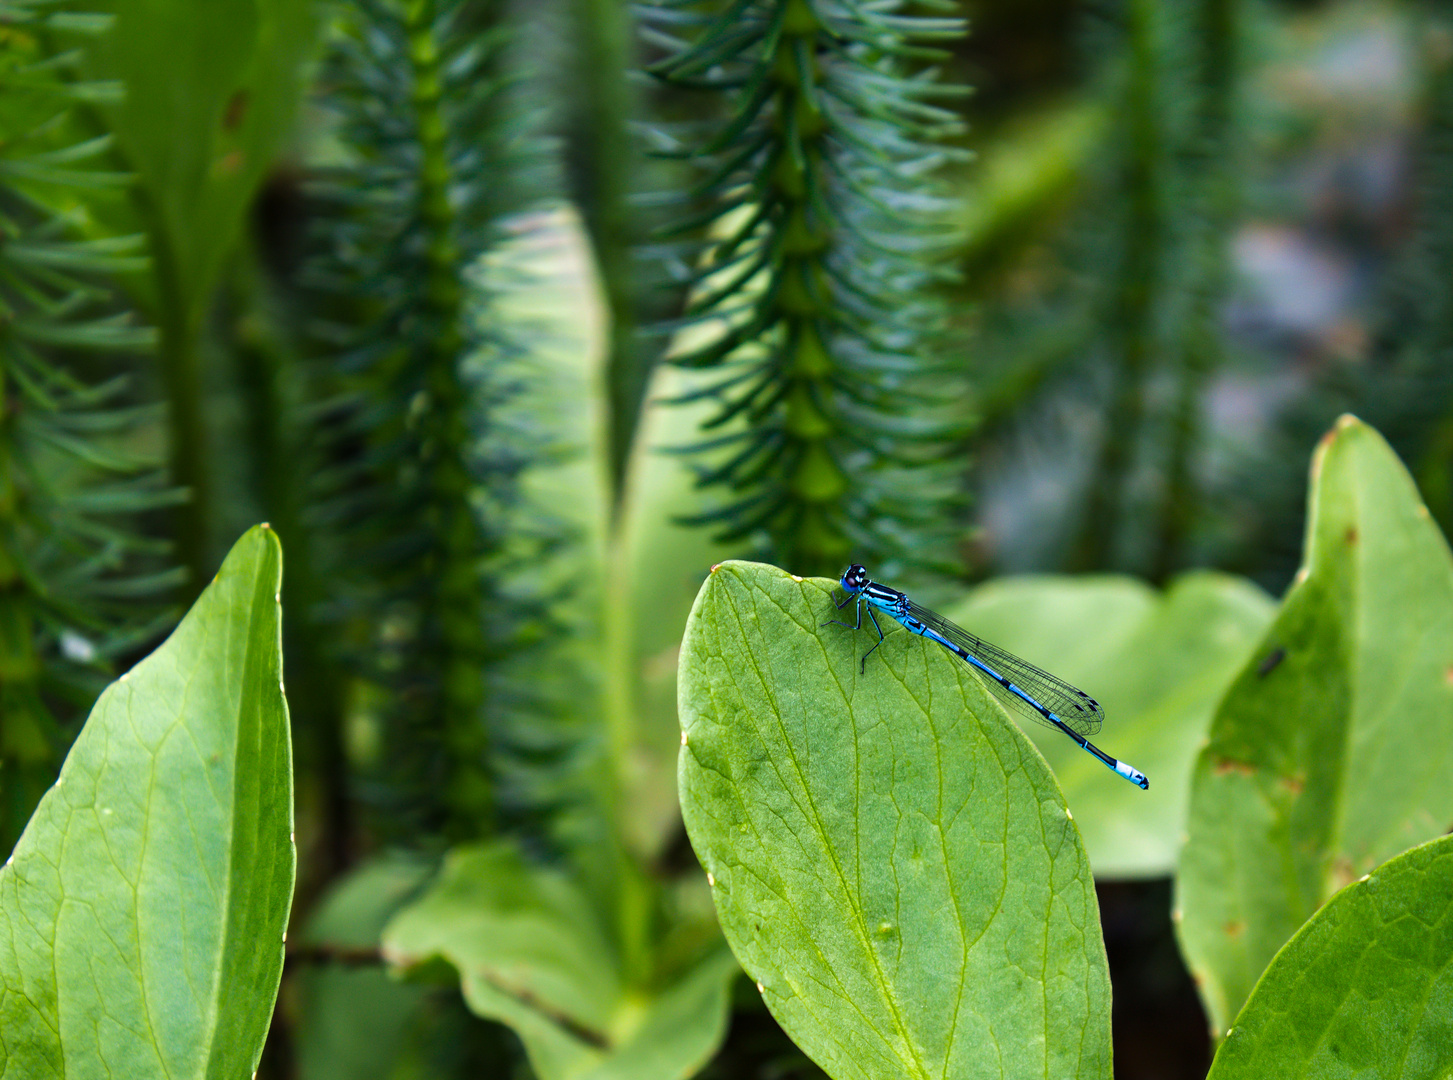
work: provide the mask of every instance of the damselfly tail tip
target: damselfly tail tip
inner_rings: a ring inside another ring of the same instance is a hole
[[[1114,767],[1115,771],[1137,785],[1143,790],[1148,790],[1148,779],[1143,773],[1126,763],[1117,761]]]

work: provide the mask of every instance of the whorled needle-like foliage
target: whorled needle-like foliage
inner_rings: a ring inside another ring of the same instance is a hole
[[[485,361],[502,350],[482,327],[487,300],[468,271],[489,244],[510,149],[500,138],[497,12],[457,0],[355,0],[342,8],[324,71],[325,100],[337,110],[348,159],[315,184],[324,236],[309,279],[329,317],[318,326],[348,401],[328,451],[336,467],[325,477],[327,529],[338,549],[335,623],[350,637],[361,674],[387,690],[381,711],[380,794],[391,812],[455,838],[487,832],[498,810],[490,763],[490,669],[517,644],[521,603],[504,594],[497,563],[504,546],[502,517],[526,457],[490,438],[492,411],[509,386]]]
[[[716,406],[693,453],[700,486],[720,493],[716,506],[694,519],[800,573],[837,572],[846,558],[932,563],[943,558],[942,539],[954,528],[955,472],[945,461],[964,425],[954,406],[955,376],[934,353],[941,331],[933,258],[947,240],[943,203],[931,192],[930,173],[951,153],[939,141],[960,129],[957,116],[936,102],[956,90],[936,82],[930,64],[941,55],[924,43],[961,33],[957,19],[900,15],[903,4],[821,0],[670,0],[644,10],[654,40],[670,54],[651,69],[661,80],[722,98],[727,116],[704,137],[685,137],[668,148],[699,163],[703,175],[683,200],[695,206],[671,232],[701,244],[678,265],[690,294],[683,333],[667,359],[705,374],[680,401],[710,399]]]
[[[153,346],[153,333],[136,321],[107,285],[109,275],[141,267],[140,238],[84,239],[85,196],[127,180],[103,167],[107,140],[81,138],[69,121],[72,106],[109,88],[64,81],[66,55],[47,48],[57,23],[104,29],[104,21],[53,14],[56,4],[28,3],[0,5],[0,401],[0,795],[0,845],[7,854],[54,775],[77,722],[99,691],[108,658],[136,647],[159,629],[160,594],[180,580],[162,567],[166,546],[142,534],[135,515],[174,501],[157,462],[133,448],[146,411],[138,408],[122,367]]]

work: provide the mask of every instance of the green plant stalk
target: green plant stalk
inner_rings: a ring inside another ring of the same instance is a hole
[[[954,561],[948,549],[958,490],[947,463],[965,427],[949,389],[959,375],[936,362],[932,345],[943,324],[933,293],[932,251],[947,248],[952,230],[922,177],[951,154],[940,141],[959,128],[958,117],[936,101],[955,91],[908,69],[944,54],[922,44],[959,35],[957,21],[913,16],[888,19],[876,8],[801,0],[758,0],[745,6],[700,4],[707,29],[653,69],[662,79],[724,95],[734,115],[690,152],[710,171],[689,198],[712,206],[704,216],[698,206],[672,233],[686,236],[705,226],[706,245],[692,281],[686,321],[708,331],[669,354],[672,363],[707,374],[676,401],[711,401],[696,452],[697,487],[719,490],[722,501],[687,523],[718,525],[721,542],[741,542],[798,574],[837,574],[849,556],[879,563],[893,559],[942,570]]]
[[[116,275],[141,271],[140,238],[79,234],[75,224],[98,206],[96,190],[123,188],[129,179],[100,165],[110,147],[83,134],[77,106],[107,97],[106,88],[77,79],[77,52],[53,40],[55,3],[21,1],[1,15],[7,47],[0,49],[0,99],[4,104],[0,180],[0,841],[7,854],[49,784],[71,734],[66,725],[93,701],[107,657],[131,649],[157,629],[161,614],[146,598],[176,583],[154,560],[166,546],[139,533],[130,514],[172,506],[174,493],[157,488],[159,476],[133,447],[138,415],[118,378],[88,385],[73,368],[81,351],[116,361],[148,351],[156,342],[151,330],[139,328],[106,286]]]
[[[482,713],[486,695],[483,666],[490,654],[481,618],[477,563],[483,539],[469,498],[474,485],[465,457],[470,432],[465,410],[469,396],[460,379],[459,360],[464,344],[462,329],[464,292],[459,278],[461,255],[454,237],[455,216],[449,201],[450,177],[438,52],[432,30],[436,10],[432,0],[411,0],[404,11],[414,83],[413,97],[421,156],[418,180],[421,216],[426,234],[427,287],[423,314],[432,331],[425,357],[428,409],[421,421],[420,451],[431,492],[431,562],[436,586],[427,599],[426,618],[439,628],[440,718],[453,772],[446,781],[446,801],[454,818],[449,827],[457,839],[490,831],[495,813],[493,788],[481,763],[488,760],[489,740]]]
[[[206,433],[201,374],[200,340],[203,315],[188,303],[192,291],[182,286],[180,266],[165,240],[159,216],[149,212],[148,200],[138,187],[135,196],[144,220],[152,223],[147,232],[151,239],[157,291],[158,362],[167,404],[169,470],[173,483],[185,492],[186,498],[178,503],[173,513],[173,529],[178,563],[187,571],[182,600],[189,605],[209,582],[215,562],[210,552],[211,495],[208,442]]]
[[[336,660],[325,647],[326,634],[314,614],[328,597],[317,570],[314,532],[305,524],[303,481],[308,451],[301,438],[292,386],[296,358],[272,331],[271,306],[261,297],[265,287],[253,252],[247,251],[234,268],[232,282],[240,316],[236,334],[240,388],[246,413],[256,495],[275,532],[286,546],[287,571],[283,583],[284,642],[288,659],[288,695],[296,721],[293,732],[305,783],[314,784],[321,818],[317,857],[305,860],[305,879],[299,883],[300,895],[334,878],[353,864],[355,818],[349,795],[349,766],[343,740],[345,689]],[[306,801],[310,792],[300,791],[300,799]]]
[[[1222,360],[1223,351],[1219,333],[1218,307],[1230,281],[1225,245],[1236,207],[1232,140],[1238,68],[1239,0],[1203,0],[1198,12],[1199,101],[1192,138],[1196,141],[1190,155],[1200,212],[1191,259],[1199,272],[1188,316],[1176,398],[1171,419],[1171,442],[1150,578],[1163,583],[1184,561],[1184,549],[1198,499],[1191,465],[1200,437],[1200,410],[1205,387]]]
[[[573,0],[577,64],[570,88],[574,115],[569,153],[575,198],[591,241],[609,317],[606,389],[608,404],[608,462],[613,514],[620,509],[631,448],[639,421],[652,362],[638,335],[638,280],[632,248],[638,239],[628,201],[629,177],[636,160],[628,127],[633,99],[625,75],[631,62],[629,10],[621,0]]]
[[[1424,249],[1426,287],[1420,288],[1423,364],[1446,371],[1453,348],[1453,304],[1442,286],[1453,264],[1453,198],[1449,194],[1448,179],[1453,173],[1453,64],[1445,55],[1424,62],[1437,65],[1430,74],[1426,93],[1427,120],[1423,138],[1420,193],[1422,207],[1420,229]],[[1419,485],[1428,507],[1446,535],[1453,536],[1453,408],[1446,408],[1431,430],[1415,470]],[[1434,32],[1448,33],[1449,25],[1446,19],[1426,25],[1424,40],[1435,41]]]
[[[813,193],[824,185],[827,126],[818,95],[822,75],[817,58],[820,36],[826,31],[808,0],[787,0],[781,19],[781,34],[770,63],[770,113],[777,145],[767,181],[770,198],[782,207],[773,236],[762,243],[777,245],[780,253],[772,274],[781,285],[766,306],[779,325],[785,359],[778,373],[785,409],[781,483],[793,507],[794,527],[776,530],[776,555],[781,564],[803,575],[839,571],[853,548],[841,527],[839,505],[850,484],[828,442],[840,432],[840,421],[823,410],[838,366],[821,332],[833,304],[825,262],[833,249],[833,237],[808,207]]]
[[[45,733],[54,725],[37,691],[41,668],[35,649],[36,622],[28,586],[20,572],[18,529],[21,497],[15,473],[16,414],[8,407],[0,424],[0,796],[0,849],[8,856],[40,798],[54,777],[55,753]],[[0,400],[8,400],[6,371],[0,367]]]
[[[630,574],[622,571],[604,577],[602,624],[606,658],[603,699],[608,749],[606,786],[600,797],[610,819],[609,856],[613,895],[609,898],[624,977],[630,985],[644,985],[651,975],[651,937],[654,907],[651,885],[627,841],[626,817],[630,812],[631,773],[640,734],[635,625],[633,609],[634,590]],[[621,568],[628,563],[623,556],[610,560],[610,564]]]
[[[823,184],[826,126],[819,99],[802,91],[794,57],[811,56],[813,87],[822,79],[815,60],[817,36],[824,31],[808,0],[789,0],[776,60],[781,70],[776,91],[778,120],[790,140],[795,125],[799,147],[785,147],[772,180],[786,207],[787,228],[782,244],[780,307],[793,364],[786,377],[786,433],[798,446],[790,457],[786,485],[801,505],[800,525],[784,544],[787,565],[808,573],[830,573],[849,556],[851,544],[833,520],[838,503],[847,489],[848,479],[825,442],[838,429],[819,404],[828,398],[835,366],[819,335],[828,290],[825,264],[832,242],[808,213],[809,184]]]
[[[1110,309],[1116,353],[1112,394],[1100,449],[1089,483],[1087,503],[1069,568],[1082,571],[1106,568],[1112,556],[1116,533],[1110,524],[1121,521],[1129,475],[1144,418],[1145,383],[1153,350],[1153,318],[1160,287],[1159,274],[1165,228],[1161,191],[1164,147],[1158,110],[1159,63],[1158,34],[1160,15],[1156,0],[1129,0],[1127,7],[1129,67],[1125,104],[1128,125],[1123,185],[1129,205],[1123,227],[1123,253],[1115,295]]]

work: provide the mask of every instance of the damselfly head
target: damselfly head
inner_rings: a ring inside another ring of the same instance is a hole
[[[867,571],[862,565],[852,563],[843,573],[841,577],[841,584],[845,591],[856,593],[865,587],[870,581]]]

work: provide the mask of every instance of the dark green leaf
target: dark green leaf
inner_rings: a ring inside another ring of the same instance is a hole
[[[89,74],[125,85],[124,98],[103,109],[127,163],[135,171],[165,292],[184,308],[177,317],[196,319],[209,299],[222,261],[237,238],[247,206],[290,128],[301,89],[301,65],[313,43],[313,7],[293,0],[215,0],[202,6],[182,0],[149,0],[127,3],[102,0],[92,7],[115,10],[115,22],[108,31],[86,41]]]

